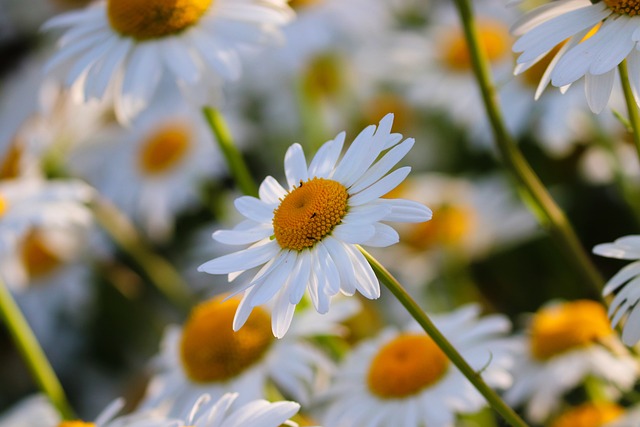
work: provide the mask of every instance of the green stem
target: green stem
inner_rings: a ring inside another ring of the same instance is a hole
[[[465,36],[469,49],[474,73],[480,88],[484,105],[494,134],[494,138],[506,168],[516,180],[521,196],[542,225],[547,229],[580,275],[583,281],[587,283],[592,297],[599,298],[604,282],[581,243],[564,213],[555,202],[528,163],[507,130],[498,103],[498,96],[492,80],[489,64],[484,50],[480,48],[478,33],[469,0],[455,0],[464,29]]]
[[[4,320],[16,346],[38,386],[49,398],[51,402],[59,412],[63,419],[70,420],[75,418],[74,413],[66,398],[64,391],[55,373],[27,322],[8,289],[4,281],[0,278],[0,317]]]
[[[203,107],[203,113],[208,124],[227,162],[229,168],[234,177],[236,183],[244,195],[258,196],[258,189],[241,154],[238,150],[233,141],[231,134],[221,113],[217,110],[210,107]]]
[[[393,276],[373,257],[363,249],[359,248],[370,264],[382,282],[394,295],[411,315],[460,371],[486,399],[494,410],[500,414],[512,427],[526,427],[527,425],[500,397],[497,393],[486,384],[479,373],[470,366],[463,357],[437,328],[426,314]]]
[[[630,83],[626,61],[626,59],[620,63],[618,67],[620,75],[620,78],[626,103],[629,120],[632,130],[632,138],[640,159],[640,113]]]
[[[194,302],[192,297],[188,292],[188,287],[180,275],[168,261],[156,253],[147,244],[127,217],[112,204],[105,200],[99,198],[90,205],[96,219],[113,240],[141,269],[147,277],[156,287],[162,293],[174,304],[183,310],[188,311],[192,307]]]

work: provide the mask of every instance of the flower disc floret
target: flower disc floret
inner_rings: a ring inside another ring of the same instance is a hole
[[[336,225],[340,224],[347,211],[348,191],[340,182],[322,178],[314,178],[305,182],[301,181],[299,186],[288,192],[274,212],[273,223],[275,237],[279,245],[283,248],[299,251],[312,247],[330,233]]]
[[[511,41],[508,29],[504,24],[494,21],[482,21],[478,23],[479,40],[490,62],[495,63],[505,58],[510,52],[510,45]],[[471,70],[472,66],[471,62],[471,58],[464,35],[461,30],[455,30],[442,45],[442,58],[447,67],[452,70],[462,72]]]
[[[622,15],[635,16],[640,12],[640,1],[636,0],[604,0],[605,4],[615,13]]]
[[[159,129],[150,135],[141,148],[138,161],[140,169],[147,175],[159,175],[170,170],[180,162],[186,155],[190,147],[190,143],[192,136],[186,127],[174,124],[170,124]]]
[[[270,328],[269,315],[261,308],[254,309],[243,328],[235,333],[232,328],[233,317],[240,301],[234,299],[223,302],[218,299],[213,299],[196,307],[184,326],[181,338],[180,351],[182,363],[188,377],[195,382],[201,383],[220,382],[236,377],[261,359],[274,341]]]
[[[141,41],[161,38],[179,33],[197,23],[210,6],[213,0],[108,0],[108,17],[111,25],[119,34]]]
[[[579,300],[541,309],[534,317],[531,327],[531,350],[534,357],[539,360],[546,360],[552,357],[570,350],[588,346],[612,334],[607,315],[603,306],[595,301]]]
[[[431,338],[425,335],[411,334],[402,334],[385,345],[374,358],[368,371],[367,380],[368,386],[372,393],[382,398],[389,399],[403,398],[415,394],[437,382],[446,372],[450,362],[445,355]]]

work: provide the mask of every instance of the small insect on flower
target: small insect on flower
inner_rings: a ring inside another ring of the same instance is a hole
[[[261,267],[259,271],[250,273],[251,279],[234,287],[233,293],[245,292],[232,326],[236,331],[244,324],[253,308],[275,298],[271,329],[276,337],[282,337],[288,329],[296,306],[308,290],[315,309],[320,313],[328,312],[331,298],[340,292],[349,296],[358,291],[370,300],[380,297],[379,281],[357,245],[384,247],[398,243],[398,233],[382,221],[421,222],[431,219],[431,210],[419,203],[407,200],[381,198],[401,183],[411,169],[407,166],[388,173],[409,152],[415,141],[410,138],[402,141],[402,135],[390,132],[394,116],[388,113],[377,126],[371,125],[359,134],[341,159],[340,155],[345,141],[344,132],[322,146],[308,166],[300,144],[291,145],[285,156],[286,189],[270,176],[260,185],[259,198],[246,196],[236,199],[235,206],[246,219],[232,230],[215,231],[213,238],[220,242],[233,245],[251,245],[245,249],[209,261],[199,267],[199,271],[215,274],[228,274],[231,282],[246,271]]]

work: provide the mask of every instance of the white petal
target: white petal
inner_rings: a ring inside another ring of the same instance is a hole
[[[302,298],[309,282],[309,277],[311,269],[311,257],[309,249],[299,252],[296,267],[292,273],[289,288],[289,302],[292,304],[298,304]]]
[[[417,202],[404,199],[380,199],[375,202],[376,205],[392,206],[391,213],[383,218],[384,221],[399,222],[407,222],[412,223],[429,221],[432,217],[432,213],[431,209]]]
[[[259,223],[266,224],[271,224],[273,217],[273,212],[274,208],[261,200],[251,196],[241,196],[234,201],[234,204],[237,210],[244,216]]]
[[[390,246],[399,242],[399,236],[396,230],[389,226],[385,224],[378,223],[374,224],[375,228],[375,235],[365,242],[362,244],[366,246],[379,247],[386,247]]]
[[[637,261],[624,267],[609,280],[606,285],[602,292],[602,296],[607,296],[632,278],[640,275],[640,261]]]
[[[588,104],[592,112],[598,114],[607,106],[613,87],[616,74],[616,68],[604,74],[598,75],[585,74],[585,90]]]
[[[335,167],[343,148],[346,132],[342,132],[333,140],[329,141],[322,145],[312,160],[309,169],[309,177],[323,177],[328,178]]]
[[[271,176],[267,176],[263,181],[260,186],[259,191],[259,196],[261,200],[268,204],[273,205],[278,205],[280,201],[286,194],[286,190],[280,185],[276,179]]]
[[[349,198],[349,206],[355,206],[362,205],[370,202],[388,193],[399,185],[407,176],[411,172],[411,167],[404,167],[394,171],[366,189],[354,195]]]
[[[340,224],[334,228],[331,234],[333,237],[343,242],[354,244],[360,244],[370,239],[375,233],[375,227],[371,224],[359,224],[355,223],[353,224]]]
[[[290,189],[299,185],[302,180],[304,182],[308,180],[307,166],[305,157],[301,146],[297,143],[290,146],[285,155],[284,166],[288,185]]]
[[[640,339],[640,308],[637,304],[632,310],[626,321],[625,325],[623,329],[622,338],[623,342],[628,346],[632,346],[636,344]]]
[[[273,298],[278,291],[282,289],[287,282],[295,266],[295,252],[291,251],[282,251],[278,256],[283,258],[282,262],[275,261],[279,265],[264,277],[261,283],[256,285],[257,290],[252,296],[250,303],[251,305],[256,306],[264,304]]]
[[[245,245],[250,244],[271,236],[273,233],[273,228],[270,226],[261,224],[250,228],[227,230],[218,230],[214,232],[212,237],[218,242],[230,245]]]
[[[194,84],[199,80],[200,74],[199,70],[189,52],[189,48],[173,37],[168,37],[162,41],[160,51],[165,65],[174,75],[179,80],[188,84]]]
[[[226,274],[238,271],[247,270],[265,263],[278,254],[281,250],[276,241],[269,241],[269,242],[258,246],[254,246],[247,249],[232,253],[209,261],[199,266],[197,271],[205,272],[211,274]]]
[[[385,154],[385,156],[366,171],[364,175],[355,182],[353,186],[349,189],[350,193],[356,193],[368,187],[380,179],[386,174],[403,158],[404,158],[413,146],[415,141],[411,137],[401,144],[398,145]]]
[[[563,14],[572,10],[578,9],[590,5],[582,0],[561,0],[546,4],[537,8],[526,14],[515,22],[510,29],[511,33],[516,36],[520,36],[546,21],[556,16]]]

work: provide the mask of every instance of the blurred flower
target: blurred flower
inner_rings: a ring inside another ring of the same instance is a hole
[[[624,412],[624,408],[616,404],[609,402],[588,402],[567,410],[551,422],[550,427],[600,427],[609,426],[609,422],[618,420]]]
[[[325,387],[334,364],[319,350],[306,340],[317,335],[335,335],[342,332],[338,323],[354,314],[358,306],[349,300],[336,304],[336,310],[325,316],[321,316],[311,309],[300,313],[299,321],[285,338],[276,341],[269,328],[269,311],[260,307],[256,308],[249,317],[244,328],[234,333],[231,327],[239,302],[236,297],[222,302],[222,298],[217,298],[201,304],[195,308],[182,328],[172,327],[167,330],[157,363],[159,371],[150,384],[143,406],[147,408],[167,407],[173,415],[178,414],[205,393],[216,399],[231,390],[241,393],[237,404],[264,397],[266,383],[273,382],[280,392],[303,403],[309,402],[310,396]]]
[[[411,324],[402,331],[388,329],[375,339],[364,342],[354,349],[337,372],[334,383],[325,396],[328,401],[328,408],[322,408],[324,424],[337,427],[366,426],[375,425],[381,427],[412,426],[429,426],[450,427],[454,425],[456,414],[477,412],[487,404],[484,398],[450,362],[434,341],[415,324]],[[503,336],[510,330],[510,323],[505,317],[498,315],[479,318],[479,306],[469,305],[445,315],[433,316],[434,323],[490,386],[503,388],[510,386],[511,378],[508,370],[512,363],[512,343]]]
[[[284,156],[288,190],[284,188],[272,177],[267,177],[260,187],[260,198],[247,196],[236,199],[236,207],[247,219],[232,230],[216,231],[213,236],[218,241],[233,245],[252,244],[249,248],[209,261],[198,269],[211,274],[228,274],[231,281],[246,271],[263,266],[248,284],[235,289],[234,293],[245,292],[233,325],[235,331],[241,328],[253,308],[276,298],[272,321],[273,334],[280,338],[284,336],[291,322],[295,308],[308,288],[315,309],[320,313],[328,312],[331,297],[341,292],[351,296],[357,290],[370,300],[380,296],[379,282],[369,264],[356,246],[360,244],[383,248],[399,241],[397,231],[380,221],[421,222],[431,219],[431,211],[423,205],[403,199],[384,199],[380,198],[399,185],[408,175],[410,168],[404,167],[387,174],[408,152],[414,143],[413,139],[402,141],[402,135],[390,133],[393,115],[386,115],[377,126],[371,125],[359,134],[338,163],[345,139],[344,133],[324,144],[308,166],[300,145],[293,144]],[[384,150],[389,151],[375,162]]]
[[[289,401],[271,402],[264,400],[253,400],[234,410],[230,410],[239,393],[226,393],[212,405],[200,401],[193,407],[191,416],[185,421],[185,425],[196,427],[277,427],[282,425],[295,426],[298,425],[287,420],[297,413],[300,407],[298,403]]]
[[[279,35],[277,28],[290,20],[294,15],[284,0],[246,0],[240,1],[218,0],[190,0],[176,3],[159,0],[110,0],[98,2],[84,10],[60,15],[45,23],[44,29],[67,28],[59,43],[60,48],[47,65],[47,71],[61,71],[66,86],[74,86],[84,100],[95,98],[102,99],[106,94],[114,100],[116,115],[121,122],[128,122],[148,106],[161,81],[171,82],[191,97],[205,95],[219,75],[225,78],[236,78],[239,74],[238,50],[262,43]]]
[[[640,89],[640,52],[635,48],[638,37],[637,29],[640,18],[636,16],[640,5],[624,0],[609,0],[594,2],[587,0],[569,0],[558,2],[552,2],[530,12],[520,19],[512,28],[513,34],[519,37],[513,47],[514,51],[523,53],[517,59],[516,74],[531,67],[556,47],[558,50],[540,81],[538,94],[551,82],[555,86],[562,88],[568,86],[584,76],[587,100],[592,112],[599,113],[607,106],[612,90],[616,74],[616,67],[626,58],[629,68],[630,82],[636,92]]]
[[[84,178],[144,229],[151,238],[157,241],[167,240],[172,234],[176,215],[186,208],[195,206],[201,197],[200,190],[205,179],[220,174],[222,168],[216,146],[201,114],[186,106],[178,96],[166,96],[143,113],[132,127],[110,126],[99,131],[86,143],[77,147],[66,160],[67,166],[73,173]],[[106,158],[112,159],[105,163]]]
[[[526,413],[528,418],[537,423],[545,421],[551,413],[559,406],[562,395],[580,384],[589,376],[612,385],[611,395],[616,393],[613,389],[628,389],[634,384],[639,372],[638,364],[620,343],[609,325],[605,310],[598,302],[586,300],[578,300],[571,302],[560,302],[543,307],[534,314],[528,329],[528,336],[521,338],[525,351],[518,358],[514,370],[514,385],[505,394],[506,401],[513,405],[518,405],[526,402]]]
[[[637,303],[640,299],[640,235],[628,235],[620,238],[611,243],[605,243],[597,245],[592,249],[595,254],[612,258],[636,261],[624,267],[608,281],[603,291],[603,297],[618,291],[611,302],[608,313],[612,327],[616,327],[624,315],[628,314],[623,330],[622,337],[623,342],[629,346],[635,345],[640,339],[640,307]]]

